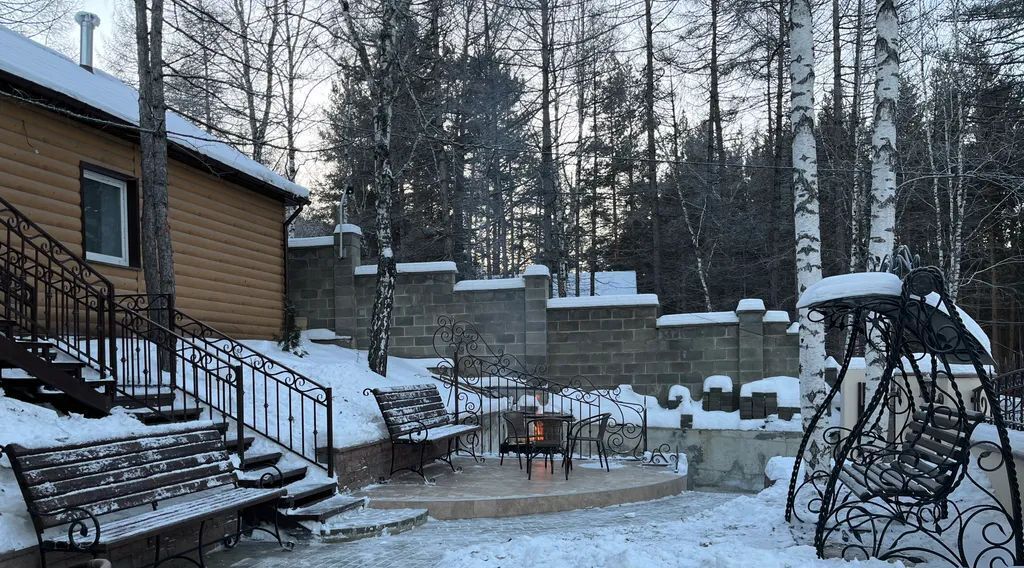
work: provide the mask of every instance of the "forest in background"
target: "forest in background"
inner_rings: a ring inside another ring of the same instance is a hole
[[[375,46],[383,11],[392,9],[398,57],[390,148],[396,180],[390,196],[394,256],[400,261],[455,260],[463,278],[502,277],[536,261],[551,267],[557,293],[582,288],[567,281],[576,273],[635,269],[640,291],[659,293],[665,312],[729,309],[742,297],[762,297],[770,306],[792,310],[796,294],[789,103],[788,2],[737,0],[372,0],[362,3],[285,0],[169,0],[165,8],[165,75],[168,105],[288,176],[310,185],[315,197],[294,228],[299,237],[332,231],[343,195],[348,221],[363,226],[368,257],[375,257],[378,193],[374,177],[375,105],[365,63],[380,57]],[[954,296],[988,328],[1003,368],[1024,366],[1024,96],[1024,7],[1012,0],[918,0],[899,3],[901,69],[897,116],[897,242],[945,272]],[[831,0],[812,3],[815,22],[817,146],[824,275],[866,269],[874,70],[874,1]],[[130,2],[115,43],[101,52],[105,67],[134,83],[133,39]],[[34,15],[7,10],[0,23],[30,32],[55,26],[55,10],[73,10],[73,3],[55,0]]]

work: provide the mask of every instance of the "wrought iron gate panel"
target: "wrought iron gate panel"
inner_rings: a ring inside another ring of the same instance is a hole
[[[437,377],[448,386],[449,405],[453,407],[459,422],[480,425],[480,431],[470,437],[464,437],[459,443],[470,445],[476,454],[496,454],[507,427],[500,413],[510,409],[542,409],[547,414],[570,414],[577,421],[604,413],[611,415],[605,438],[606,449],[609,453],[632,458],[642,458],[647,450],[647,410],[643,403],[623,399],[627,395],[621,387],[601,387],[584,377],[579,376],[566,380],[557,380],[544,376],[544,367],[538,367],[531,370],[518,358],[488,344],[472,323],[449,316],[440,316],[433,338],[434,350],[439,359],[436,369]],[[590,444],[577,448],[578,457],[592,457],[595,449]],[[594,434],[584,429],[584,435]]]

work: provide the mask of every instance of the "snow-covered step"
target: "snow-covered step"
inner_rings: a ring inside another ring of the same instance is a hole
[[[327,540],[334,541],[348,541],[388,534],[395,534],[409,530],[427,522],[428,513],[426,509],[383,509],[361,508],[348,511],[331,517],[322,522],[306,521],[301,523],[305,528]]]
[[[360,497],[354,497],[350,495],[334,495],[333,497],[308,505],[295,508],[279,510],[283,518],[299,522],[306,521],[312,521],[323,523],[333,517],[351,510],[364,508],[367,499]]]
[[[186,408],[163,406],[157,408],[157,413],[147,408],[129,409],[127,412],[135,415],[138,420],[148,425],[191,421],[199,419],[202,415],[205,409],[192,407]]]
[[[277,464],[282,456],[282,452],[271,452],[256,454],[246,453],[243,462],[243,471],[252,471],[262,469],[268,466]]]
[[[239,485],[243,487],[280,487],[302,479],[306,476],[308,467],[302,466],[291,468],[282,468],[270,467],[249,471],[244,471],[239,474]],[[264,476],[268,476],[264,482]]]
[[[337,484],[333,481],[318,481],[304,480],[290,484],[284,488],[289,492],[278,500],[279,508],[286,509],[297,508],[329,498],[335,494],[337,490]]]

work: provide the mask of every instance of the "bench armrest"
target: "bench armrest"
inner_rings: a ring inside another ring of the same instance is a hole
[[[409,441],[413,443],[422,443],[429,437],[429,429],[422,421],[416,420],[411,421],[418,426],[414,429],[398,437],[403,438],[408,438]]]
[[[101,532],[99,519],[92,512],[80,507],[71,507],[48,513],[42,513],[32,505],[27,508],[31,515],[39,518],[72,515],[67,521],[67,527],[68,547],[73,550],[89,550],[99,543]]]

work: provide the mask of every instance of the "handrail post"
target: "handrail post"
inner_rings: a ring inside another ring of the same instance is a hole
[[[106,321],[107,329],[107,337],[108,347],[106,350],[100,349],[101,353],[107,350],[109,357],[109,365],[111,377],[117,385],[118,375],[116,348],[116,307],[113,287],[108,287],[106,296],[109,307]],[[101,360],[100,367],[105,368],[104,360]],[[101,346],[103,342],[99,342]]]
[[[236,415],[237,419],[236,427],[237,437],[236,443],[237,447],[236,451],[239,457],[240,464],[240,468],[244,468],[245,457],[244,456],[244,441],[245,419],[244,410],[245,406],[244,397],[244,385],[242,373],[242,365],[232,366],[235,380]]]
[[[166,326],[170,333],[168,340],[168,347],[171,353],[168,363],[168,371],[170,375],[172,387],[177,384],[177,357],[175,355],[177,351],[177,345],[170,345],[176,343],[175,312],[175,303],[173,294],[165,294]]]
[[[330,386],[325,388],[326,398],[326,410],[327,414],[326,419],[327,441],[327,473],[328,477],[334,477],[334,454],[333,450],[334,444],[333,398],[333,390]]]

